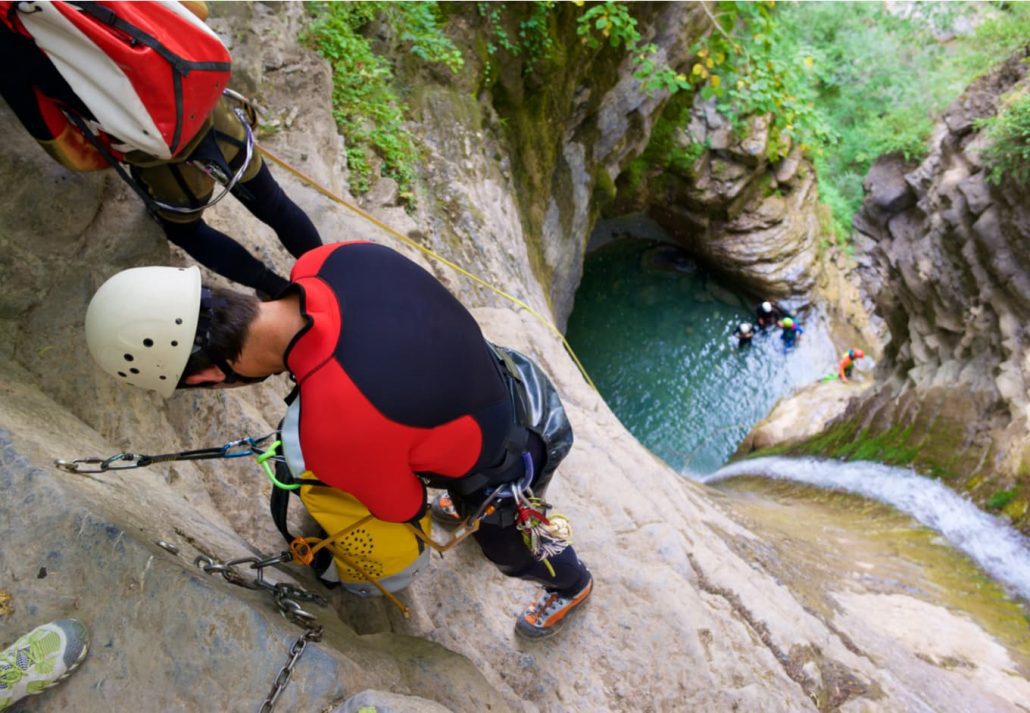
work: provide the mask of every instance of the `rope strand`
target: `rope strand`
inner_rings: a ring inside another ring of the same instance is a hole
[[[377,219],[367,212],[334,193],[314,179],[285,161],[263,145],[258,146],[261,153],[323,195],[353,212],[400,241],[418,250],[429,257],[447,266],[528,312],[560,338],[565,349],[574,362],[588,384],[597,392],[597,387],[591,379],[566,338],[554,324],[526,302],[497,287],[436,252],[423,246]]]

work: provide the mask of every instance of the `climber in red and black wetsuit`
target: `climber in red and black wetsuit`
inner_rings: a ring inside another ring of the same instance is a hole
[[[303,463],[290,469],[309,470],[324,483],[353,494],[377,518],[390,522],[415,522],[426,512],[426,484],[447,489],[462,512],[472,514],[494,489],[523,479],[531,467],[533,494],[541,496],[557,464],[571,445],[571,428],[564,448],[546,445],[541,431],[526,420],[525,378],[514,379],[511,358],[528,359],[488,344],[471,314],[431,274],[393,250],[370,242],[326,245],[306,253],[293,268],[291,286],[277,299],[267,302],[227,290],[201,291],[199,324],[189,352],[169,354],[161,363],[181,364],[171,375],[183,386],[216,386],[253,381],[288,369],[297,382],[290,409],[300,409],[296,424]],[[506,575],[535,581],[545,588],[543,595],[519,617],[515,630],[534,639],[552,634],[592,590],[592,576],[570,547],[542,562],[532,555],[514,522],[514,510],[498,503],[498,512],[483,520],[475,536],[485,555]],[[87,317],[87,337],[100,365],[114,375],[125,365],[106,366],[98,355]],[[153,384],[130,382],[171,394],[164,380]]]

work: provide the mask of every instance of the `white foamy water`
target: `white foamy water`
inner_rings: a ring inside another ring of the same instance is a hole
[[[757,476],[797,482],[852,493],[890,505],[914,518],[924,525],[938,532],[953,546],[966,554],[994,578],[1030,602],[1030,540],[1001,519],[980,510],[972,503],[936,481],[921,476],[910,470],[866,461],[843,462],[808,458],[763,457],[731,464],[710,475],[698,477],[701,482],[709,483],[739,476]]]

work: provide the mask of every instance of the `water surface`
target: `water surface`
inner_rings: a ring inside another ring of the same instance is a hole
[[[588,255],[567,331],[568,340],[613,411],[636,438],[675,469],[695,473],[712,473],[724,463],[755,423],[762,419],[781,396],[836,370],[836,354],[823,328],[802,321],[806,333],[794,348],[786,350],[777,330],[758,334],[751,345],[740,349],[732,335],[740,321],[753,321],[756,300],[706,274],[674,247],[653,241],[624,239],[609,243]]]

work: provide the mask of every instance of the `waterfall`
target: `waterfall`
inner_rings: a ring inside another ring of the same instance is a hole
[[[970,557],[985,571],[1030,602],[1030,540],[1000,518],[981,511],[972,503],[938,482],[921,476],[910,470],[872,462],[858,461],[844,462],[811,458],[762,457],[731,464],[710,475],[697,477],[701,482],[708,483],[740,476],[758,476],[795,482],[852,493],[887,504],[911,516],[924,525],[940,533],[950,544]]]

